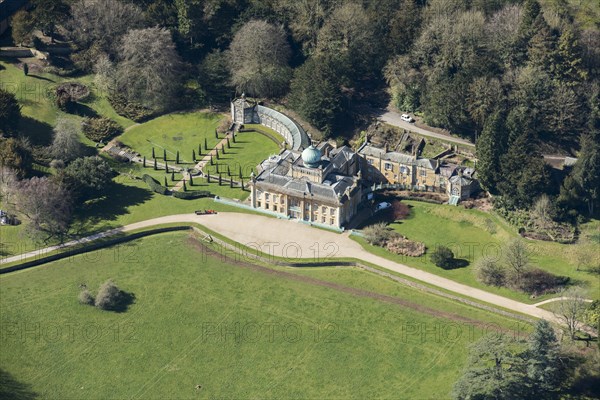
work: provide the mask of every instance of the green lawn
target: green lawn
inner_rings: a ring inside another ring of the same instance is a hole
[[[289,276],[233,266],[221,258],[206,257],[192,246],[183,233],[160,235],[0,277],[0,292],[3,303],[0,314],[1,332],[0,372],[4,379],[44,398],[198,398],[399,398],[446,398],[466,359],[466,346],[487,330],[497,326],[523,333],[529,328],[510,320],[397,285],[380,277],[354,269],[280,270],[394,296],[386,300],[295,279]],[[135,295],[135,303],[122,313],[105,312],[77,303],[78,285],[85,282],[92,289],[111,277],[122,289]],[[429,308],[452,312],[444,317],[431,314]],[[423,313],[415,310],[415,305],[428,308]],[[194,387],[203,385],[199,394]]]
[[[204,171],[217,175],[217,162],[219,171],[227,178],[228,167],[235,180],[239,180],[239,173],[241,168],[243,179],[248,179],[251,173],[256,171],[256,166],[271,155],[279,154],[280,150],[279,146],[273,141],[267,137],[255,131],[239,133],[236,139],[236,143],[230,142],[231,148],[225,147],[226,155],[219,154],[219,160],[214,159],[215,165],[206,164]]]
[[[52,92],[61,82],[76,81],[88,85],[91,91],[91,96],[80,104],[81,115],[99,115],[108,117],[116,121],[125,128],[134,124],[131,120],[117,115],[109,103],[105,95],[95,88],[92,76],[85,76],[76,78],[62,77],[50,74],[43,74],[35,73],[25,76],[22,70],[18,69],[12,61],[0,59],[0,86],[14,93],[22,107],[22,114],[21,129],[22,133],[29,137],[33,144],[45,145],[51,141],[52,129],[59,115],[80,119],[81,116],[62,113],[56,106]]]
[[[180,163],[188,163],[190,167],[195,164],[192,159],[192,151],[196,152],[198,158],[198,146],[201,145],[203,154],[207,154],[204,144],[206,139],[211,150],[221,139],[216,139],[214,132],[223,116],[219,114],[213,114],[198,112],[178,113],[165,115],[131,128],[118,139],[144,156],[151,160],[153,146],[155,151],[155,156],[162,162],[164,148],[167,152],[167,160],[175,162],[176,152],[180,151]]]
[[[430,252],[439,245],[449,246],[457,257],[469,263],[466,267],[452,270],[444,270],[431,263],[427,255],[416,258],[395,255],[382,248],[369,245],[364,239],[353,237],[371,252],[403,263],[407,265],[428,271],[468,285],[480,288],[525,302],[537,302],[553,296],[547,295],[532,299],[527,295],[503,288],[497,288],[484,285],[477,280],[474,270],[474,263],[484,255],[500,257],[503,244],[512,238],[518,237],[517,233],[503,221],[494,215],[475,210],[467,210],[463,208],[445,205],[438,205],[414,201],[406,201],[411,207],[411,214],[408,219],[390,224],[391,228],[412,240],[424,242]],[[532,253],[532,265],[538,266],[555,274],[569,276],[573,283],[582,285],[590,290],[590,295],[594,298],[600,297],[600,283],[594,275],[584,271],[577,271],[574,263],[573,246],[549,242],[526,240]]]

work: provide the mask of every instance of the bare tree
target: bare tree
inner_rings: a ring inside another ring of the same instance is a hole
[[[116,69],[114,63],[110,59],[110,57],[106,54],[101,54],[98,58],[94,66],[93,70],[95,74],[94,78],[94,82],[96,86],[99,90],[105,94],[108,94],[110,90],[114,89],[116,80]]]
[[[83,153],[83,146],[80,140],[81,125],[75,120],[63,117],[59,117],[54,128],[54,134],[53,141],[50,147],[50,151],[53,157],[65,161],[70,161],[80,157]]]
[[[117,66],[117,89],[123,90],[128,99],[135,101],[156,111],[161,111],[167,109],[174,99],[176,92],[180,89],[181,61],[171,37],[171,33],[166,29],[156,27],[146,29],[130,30],[122,39],[119,49],[119,62]]]
[[[14,204],[14,200],[19,180],[17,172],[13,169],[9,167],[1,166],[0,164],[0,199],[5,206],[9,206]]]
[[[505,263],[511,270],[514,276],[515,283],[518,287],[521,282],[521,278],[524,272],[529,268],[530,262],[530,252],[525,242],[521,239],[514,239],[507,243],[507,244],[504,248],[503,254]]]
[[[532,216],[538,223],[541,228],[545,230],[547,229],[552,221],[551,212],[552,214],[552,204],[548,195],[544,194],[538,198],[534,204],[532,211]]]
[[[510,4],[505,7],[493,15],[485,26],[486,34],[486,41],[489,48],[499,56],[506,66],[512,66],[515,62],[514,47],[519,37],[519,30],[521,23],[523,12],[520,5]]]
[[[71,12],[70,31],[73,38],[82,48],[87,48],[94,44],[101,50],[109,53],[113,52],[115,42],[129,30],[141,27],[144,18],[142,10],[137,6],[133,4],[116,0],[80,0],[71,5]]]
[[[382,41],[375,38],[373,22],[366,11],[361,5],[354,3],[346,3],[333,10],[318,34],[317,52],[324,53],[349,62],[354,72],[360,75],[370,72],[381,66],[380,52]]]
[[[29,218],[28,233],[32,237],[47,240],[54,237],[63,238],[68,230],[72,212],[72,202],[70,193],[56,182],[45,177],[41,178],[35,177],[28,180],[21,181],[16,197],[16,203],[19,211]]]
[[[231,43],[228,53],[229,66],[232,76],[232,84],[236,86],[238,91],[245,92],[255,96],[276,96],[282,94],[287,87],[291,76],[291,70],[288,65],[290,54],[290,48],[283,28],[261,20],[252,20],[244,25],[235,35]]]
[[[571,339],[574,339],[576,333],[579,329],[581,325],[581,320],[584,312],[588,306],[585,295],[585,291],[579,287],[572,287],[562,292],[562,300],[554,303],[552,307],[552,310],[555,315],[566,324]]]

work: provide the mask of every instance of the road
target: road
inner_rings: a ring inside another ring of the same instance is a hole
[[[350,238],[348,233],[340,234],[312,227],[295,221],[270,218],[258,215],[225,212],[214,215],[181,214],[166,216],[139,222],[67,243],[61,246],[54,246],[32,252],[3,259],[0,264],[23,260],[45,254],[51,251],[134,230],[169,223],[197,223],[206,227],[250,248],[259,250],[269,255],[293,260],[298,258],[324,261],[336,257],[347,257],[365,261],[439,288],[486,303],[530,316],[546,319],[557,323],[561,323],[552,312],[527,304],[459,283],[443,277],[371,254]]]
[[[475,144],[468,140],[459,138],[453,136],[442,134],[418,127],[413,123],[409,123],[401,119],[401,114],[394,111],[386,110],[378,115],[378,119],[391,125],[411,131],[420,135],[432,138],[438,139],[457,144],[471,147],[475,147]]]

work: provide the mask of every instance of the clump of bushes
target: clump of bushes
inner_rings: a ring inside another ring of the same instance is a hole
[[[120,289],[116,286],[112,280],[109,280],[100,286],[99,290],[94,302],[94,305],[98,308],[105,310],[111,310],[116,308],[120,302],[121,298],[121,293]]]
[[[442,246],[438,246],[431,255],[431,261],[437,266],[444,269],[452,269],[455,265],[455,257],[453,252],[448,247]]]
[[[138,103],[127,100],[126,97],[121,94],[117,93],[112,93],[108,98],[110,103],[116,112],[120,115],[130,119],[136,122],[142,122],[148,119],[153,115],[153,111],[149,108],[142,105]]]
[[[160,194],[165,195],[169,193],[169,189],[162,185],[152,177],[147,174],[143,174],[142,178],[150,188],[153,191]]]
[[[78,297],[80,303],[82,304],[89,305],[93,305],[94,303],[94,298],[90,291],[86,288],[84,288],[80,293]]]
[[[496,260],[492,257],[486,256],[479,260],[476,265],[477,276],[480,281],[488,285],[500,287],[506,285],[507,281],[507,273],[506,269]]]
[[[98,308],[103,310],[120,311],[124,310],[134,299],[133,295],[119,289],[113,281],[109,279],[100,286],[97,295],[94,297],[85,285],[78,297],[80,304],[93,305]]]
[[[94,118],[86,117],[82,123],[82,130],[86,137],[95,142],[103,142],[109,140],[109,139],[122,133],[122,129],[120,125],[114,121],[106,117]]]
[[[569,283],[570,278],[565,276],[558,276],[536,267],[532,267],[530,263],[530,255],[526,245],[521,239],[509,241],[502,250],[503,258],[485,257],[477,261],[476,270],[478,280],[488,285],[500,287],[509,287],[535,296],[547,293],[554,293],[559,291]]]
[[[73,108],[74,103],[86,99],[90,94],[90,90],[87,86],[77,82],[65,82],[57,87],[55,91],[56,101],[57,105],[60,109],[64,111],[71,112]]]
[[[377,223],[365,228],[363,234],[368,242],[374,245],[386,248],[387,250],[396,254],[417,257],[423,255],[426,249],[424,243],[412,241],[389,228],[385,223]]]

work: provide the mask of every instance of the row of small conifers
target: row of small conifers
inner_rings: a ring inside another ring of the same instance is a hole
[[[143,174],[142,179],[150,188],[154,192],[164,195],[171,195],[176,198],[185,199],[195,199],[205,197],[210,197],[213,195],[208,191],[197,190],[191,191],[172,191],[166,187],[162,185],[155,179],[151,176],[147,174]]]

